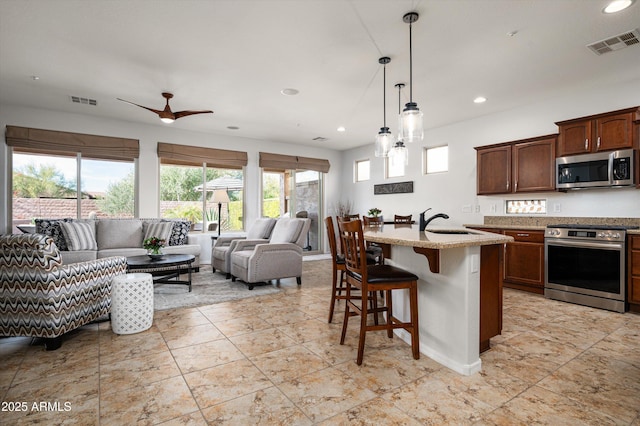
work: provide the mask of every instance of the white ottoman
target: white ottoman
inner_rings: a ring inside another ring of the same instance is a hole
[[[153,282],[152,275],[148,273],[132,273],[123,275],[117,276],[112,280],[111,305],[111,323],[112,331],[117,334],[129,334],[141,332],[150,328],[152,324],[154,311],[153,290]]]

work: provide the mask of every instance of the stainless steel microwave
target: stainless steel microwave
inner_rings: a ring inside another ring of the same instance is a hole
[[[556,189],[566,189],[611,187],[618,187],[635,185],[634,179],[635,171],[634,149],[620,150],[556,158]]]

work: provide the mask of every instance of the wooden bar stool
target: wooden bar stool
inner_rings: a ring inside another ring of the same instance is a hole
[[[345,299],[342,295],[342,291],[346,291],[344,276],[346,270],[344,256],[338,254],[335,234],[335,230],[332,217],[330,216],[325,218],[327,233],[332,260],[332,289],[328,321],[330,323],[332,322],[336,300]],[[339,283],[337,276],[339,271],[340,275]]]
[[[373,217],[363,216],[363,222],[365,226],[381,226],[383,223],[382,217],[378,216]]]
[[[332,260],[332,287],[329,311],[328,322],[332,322],[336,301],[346,299],[346,287],[345,274],[346,270],[344,256],[338,252],[335,230],[332,217],[325,218],[325,222]],[[375,298],[369,297],[372,308],[377,308],[377,300],[372,300]],[[367,256],[367,262],[370,264],[375,264],[374,259]],[[352,295],[353,298],[360,298],[360,295]],[[338,282],[338,273],[339,272],[340,278]]]
[[[411,224],[412,222],[412,215],[404,216],[398,215],[394,215],[394,224]]]
[[[366,332],[385,329],[389,338],[393,338],[393,330],[399,328],[407,330],[411,336],[412,355],[414,359],[419,359],[418,299],[417,290],[417,276],[405,270],[389,265],[367,265],[362,224],[360,220],[338,223],[340,235],[344,250],[347,286],[346,287],[346,300],[343,326],[340,344],[344,344],[349,316],[360,315],[360,331],[357,358],[357,365],[362,364]],[[410,298],[410,322],[402,322],[393,316],[391,291],[402,289],[408,289]],[[356,304],[350,293],[355,289],[360,289],[362,295],[385,291],[386,306],[369,308],[367,303]],[[385,324],[367,325],[367,317],[370,311],[374,311],[377,319],[377,312],[386,311],[387,319]]]

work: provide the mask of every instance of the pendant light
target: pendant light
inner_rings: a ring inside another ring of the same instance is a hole
[[[386,65],[392,60],[388,57],[381,57],[378,62],[383,65],[383,125],[376,136],[375,145],[375,157],[387,157],[390,149],[393,145],[393,136],[386,124]]]
[[[403,21],[409,24],[409,46],[410,68],[410,78],[409,82],[410,96],[409,102],[406,104],[401,116],[400,123],[401,121],[400,134],[404,142],[412,143],[413,142],[423,140],[423,114],[418,108],[417,103],[413,102],[412,95],[412,24],[418,20],[419,16],[417,12],[409,12],[403,16]]]
[[[398,139],[394,147],[390,150],[389,155],[390,160],[393,165],[397,165],[401,164],[408,165],[408,150],[404,144],[401,131],[399,131]],[[403,83],[399,83],[394,86],[398,88],[398,112],[400,118],[401,106],[401,89],[405,86]]]

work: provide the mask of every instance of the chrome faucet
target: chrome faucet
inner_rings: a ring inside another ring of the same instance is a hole
[[[430,222],[437,218],[449,219],[448,215],[444,213],[440,213],[436,214],[425,220],[424,215],[427,211],[431,210],[431,208],[429,208],[421,213],[420,212],[419,219],[419,229],[420,231],[424,231]]]

